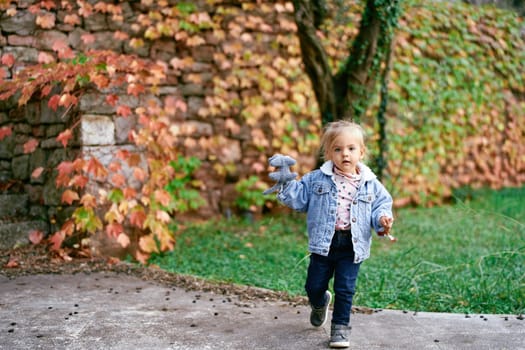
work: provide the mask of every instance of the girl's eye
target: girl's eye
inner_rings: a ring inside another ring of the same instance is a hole
[[[336,148],[335,147],[334,152],[339,152],[342,150],[340,148]]]

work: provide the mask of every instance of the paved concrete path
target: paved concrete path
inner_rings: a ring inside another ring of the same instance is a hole
[[[307,306],[259,300],[245,302],[234,296],[183,290],[175,286],[169,287],[128,275],[105,272],[88,274],[23,276],[12,279],[0,275],[0,349],[12,350],[57,349],[79,350],[88,349],[169,349],[194,350],[213,349],[221,350],[240,349],[260,350],[328,349],[329,325],[317,329],[310,326],[308,320],[309,310]],[[514,315],[470,315],[392,311],[386,310],[367,314],[352,314],[353,330],[350,349],[401,349],[405,350],[440,349],[510,349],[525,349],[525,322]]]

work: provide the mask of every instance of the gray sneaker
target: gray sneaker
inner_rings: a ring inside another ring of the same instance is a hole
[[[311,306],[312,310],[310,316],[310,320],[311,324],[315,327],[320,327],[324,325],[327,319],[328,314],[329,310],[329,306],[331,301],[332,295],[330,291],[326,291],[325,294],[325,305],[321,307],[317,308],[313,306]]]
[[[349,339],[351,327],[343,325],[332,324],[331,329],[331,334],[329,346],[332,348],[345,348],[349,347]]]

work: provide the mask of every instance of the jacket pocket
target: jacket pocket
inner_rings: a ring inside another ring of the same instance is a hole
[[[368,203],[368,204],[372,203],[375,199],[375,195],[372,193],[361,193],[363,194],[359,194],[357,198],[360,202]]]
[[[312,194],[321,195],[329,193],[331,188],[330,184],[329,184],[325,182],[314,182],[312,186]]]

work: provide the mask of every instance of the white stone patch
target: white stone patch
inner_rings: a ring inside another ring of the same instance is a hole
[[[81,143],[88,146],[105,145],[115,145],[115,127],[114,123],[110,117],[102,115],[83,115],[81,119]]]

